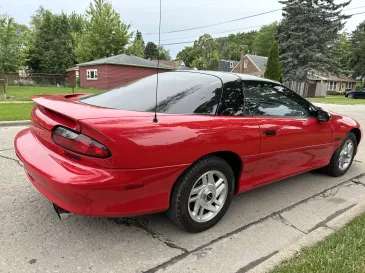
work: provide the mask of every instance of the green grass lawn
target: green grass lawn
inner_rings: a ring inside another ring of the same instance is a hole
[[[63,87],[57,88],[59,87],[29,86],[10,86],[6,87],[6,96],[12,98],[6,100],[21,101],[31,101],[30,96],[40,95],[63,94],[72,94],[72,88],[68,87]],[[94,93],[99,92],[99,90],[93,89],[89,89],[75,88],[75,93]],[[0,101],[4,101],[3,90],[4,89],[0,89]]]
[[[312,102],[324,103],[339,104],[365,104],[365,99],[349,99],[343,96],[328,96],[325,98],[309,98],[308,100]]]
[[[282,264],[271,273],[283,273],[306,272],[314,273],[319,272],[328,273],[326,272],[337,273],[365,273],[365,214],[357,218],[340,230],[331,235],[321,242],[312,247],[304,248],[301,252],[299,256]]]
[[[4,121],[23,120],[29,120],[31,111],[34,105],[33,103],[0,103],[0,121]]]

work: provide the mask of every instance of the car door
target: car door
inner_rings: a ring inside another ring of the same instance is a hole
[[[242,172],[239,174],[235,173],[239,179],[239,184],[236,191],[239,192],[251,189],[253,186],[252,179],[256,164],[259,157],[260,145],[260,129],[256,118],[249,115],[245,117],[244,110],[244,101],[242,80],[234,75],[234,79],[226,81],[223,86],[223,92],[217,112],[216,119],[221,126],[220,131],[220,137],[227,140],[223,148],[219,148],[228,151],[233,152],[240,157],[241,167]]]
[[[261,81],[245,82],[244,89],[246,101],[245,109],[256,119],[259,125],[261,136],[260,155],[253,175],[254,185],[258,185],[267,183],[302,172],[327,165],[331,157],[333,150],[333,134],[330,124],[325,122],[319,122],[315,116],[315,108],[307,101],[294,92],[279,84]]]

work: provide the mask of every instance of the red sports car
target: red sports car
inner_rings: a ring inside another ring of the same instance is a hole
[[[65,95],[39,96],[32,99],[37,103],[32,112],[32,127],[21,131],[15,138],[16,153],[23,163],[27,175],[35,187],[49,200],[65,211],[83,215],[112,217],[140,215],[165,211],[171,220],[188,232],[200,232],[213,226],[222,218],[230,205],[233,195],[298,174],[322,167],[331,176],[340,176],[347,172],[351,165],[361,138],[360,124],[348,117],[327,113],[279,83],[248,75],[218,72],[196,71],[180,71],[160,74],[156,99],[156,76],[151,76],[106,92],[94,95]]]

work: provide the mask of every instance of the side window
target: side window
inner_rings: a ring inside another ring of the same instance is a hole
[[[219,107],[218,111],[218,115],[225,116],[239,116],[243,115],[244,104],[244,100],[242,86],[242,81],[240,80],[235,80],[237,81],[233,81],[225,83],[223,87],[223,93]]]
[[[265,116],[288,117],[309,117],[313,116],[312,113],[311,104],[299,95],[283,86],[265,82],[245,82],[244,89],[246,100],[246,109],[254,116]]]

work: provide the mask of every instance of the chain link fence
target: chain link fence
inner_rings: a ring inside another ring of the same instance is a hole
[[[81,93],[95,93],[119,87],[133,82],[148,75],[126,75],[122,73],[111,73],[99,75],[95,74],[93,78],[87,75],[82,74],[78,75],[70,73],[66,74],[28,73],[21,71],[17,73],[8,73],[0,72],[0,101],[6,101],[10,102],[15,101],[31,101],[31,96],[42,95],[62,94]],[[81,82],[79,77],[83,77]]]
[[[76,80],[69,82],[67,74],[57,74],[35,73],[29,73],[22,71],[16,73],[0,72],[0,100],[18,101],[29,100],[31,96],[45,94],[51,94],[74,93],[77,88],[77,82]]]

